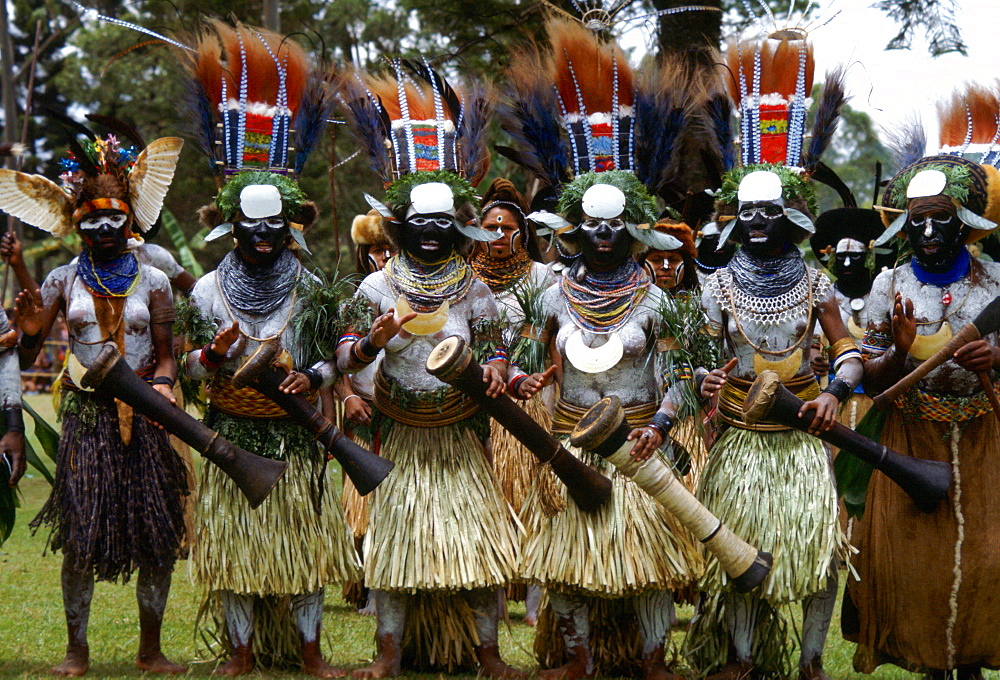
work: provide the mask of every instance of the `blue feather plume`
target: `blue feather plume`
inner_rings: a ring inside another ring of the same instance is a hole
[[[732,170],[736,163],[732,124],[733,118],[733,107],[731,99],[725,92],[714,94],[707,102],[705,108],[712,135],[711,138],[724,171]]]
[[[636,176],[652,193],[656,193],[667,184],[674,166],[674,155],[679,137],[688,123],[690,111],[682,98],[682,89],[669,82],[670,74],[667,70],[658,69],[653,73],[640,78],[635,97],[635,142],[634,159]],[[665,66],[664,69],[674,69],[674,66]]]
[[[894,128],[886,130],[886,143],[892,154],[898,169],[901,170],[924,157],[927,144],[926,132],[921,122],[915,116],[899,124]]]
[[[186,77],[184,84],[184,94],[179,107],[183,119],[186,123],[185,132],[196,139],[199,146],[208,159],[213,170],[217,169],[216,161],[224,160],[219,153],[220,148],[215,144],[216,136],[216,130],[212,103],[199,80],[193,77]]]
[[[308,157],[318,142],[327,124],[327,119],[331,116],[335,102],[329,91],[326,83],[315,74],[311,74],[302,94],[300,106],[294,122],[295,134],[295,159],[294,172],[297,176],[301,172]]]
[[[467,178],[475,184],[489,169],[490,155],[487,140],[490,124],[494,111],[495,99],[488,88],[478,83],[470,83],[465,89],[465,99],[461,121],[457,134],[459,142],[458,155],[459,167]]]
[[[337,82],[337,91],[349,123],[348,128],[359,147],[365,150],[369,157],[371,168],[384,181],[392,181],[392,165],[385,141],[391,137],[387,115],[380,103],[374,101],[362,82],[363,74],[348,70]]]
[[[570,159],[567,146],[562,136],[562,128],[557,113],[559,109],[556,99],[552,81],[548,78],[548,70],[542,67],[538,54],[525,56],[513,64],[508,75],[508,82],[513,90],[507,101],[501,103],[498,112],[502,128],[511,138],[513,148],[498,147],[498,151],[531,172],[552,187],[557,187],[570,180]]]
[[[807,170],[812,170],[820,160],[822,155],[828,147],[837,128],[841,110],[849,98],[846,94],[845,83],[845,73],[843,67],[838,67],[828,72],[814,122],[811,142],[803,158],[803,167]]]

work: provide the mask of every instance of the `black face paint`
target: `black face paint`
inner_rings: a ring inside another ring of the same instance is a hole
[[[717,249],[719,244],[720,232],[715,234],[703,235],[697,246],[697,256],[698,264],[702,265],[703,270],[710,272],[727,264],[731,259],[735,251],[736,246],[732,243],[728,243],[720,250]]]
[[[93,261],[98,262],[111,260],[121,255],[125,252],[127,245],[126,229],[129,219],[128,215],[122,211],[110,209],[103,209],[89,213],[81,219],[77,226],[85,247],[87,248]]]
[[[246,262],[261,266],[268,266],[274,263],[285,249],[290,232],[287,221],[284,217],[278,216],[256,219],[250,219],[240,216],[234,223],[234,234],[237,244],[237,249],[240,255]]]
[[[633,240],[626,228],[624,220],[620,218],[605,220],[585,217],[576,233],[578,240],[581,254],[585,263],[596,270],[609,270],[620,266],[630,255]]]
[[[965,226],[953,212],[938,210],[910,214],[905,227],[909,243],[915,258],[922,268],[929,272],[939,273],[949,270],[964,247]]]
[[[770,201],[756,201],[741,204],[737,214],[736,232],[743,248],[756,257],[763,259],[779,254],[794,241],[794,226],[784,214],[783,206]]]
[[[865,265],[866,252],[840,252],[833,255],[832,270],[836,276],[835,287],[846,296],[853,298],[863,297],[869,293],[873,280],[872,274]]]
[[[450,255],[454,248],[458,232],[453,217],[442,213],[423,215],[414,215],[406,220],[403,227],[401,237],[401,247],[412,257],[427,262],[434,262],[439,261]]]

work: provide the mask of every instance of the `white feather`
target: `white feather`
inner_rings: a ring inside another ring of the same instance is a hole
[[[73,204],[69,195],[53,182],[39,175],[33,175],[0,168],[0,209],[9,214],[33,226],[59,237],[67,236],[72,230],[72,220]]]
[[[180,153],[184,143],[183,139],[175,137],[164,137],[151,142],[139,155],[129,175],[129,190],[131,207],[140,231],[147,231],[158,218],[166,195],[175,172]]]

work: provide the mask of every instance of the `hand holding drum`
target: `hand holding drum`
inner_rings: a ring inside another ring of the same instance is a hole
[[[819,438],[868,463],[885,474],[910,496],[919,509],[927,514],[933,512],[946,494],[951,482],[951,466],[945,462],[922,460],[902,455],[868,439],[839,423],[835,423],[833,428],[819,434]],[[783,386],[777,374],[772,371],[764,371],[751,386],[743,405],[744,419],[749,423],[769,421],[807,432],[812,420],[812,415],[798,416],[803,402]]]
[[[682,525],[694,534],[719,561],[739,592],[748,592],[760,584],[770,572],[773,559],[769,553],[759,551],[731,532],[680,483],[671,469],[655,456],[641,462],[630,455],[634,442],[627,440],[630,429],[619,399],[613,396],[600,401],[586,413],[577,425],[570,439],[573,445],[600,455],[616,466],[621,473],[630,479],[673,515]]]
[[[482,368],[472,358],[472,352],[461,337],[451,336],[438,344],[427,359],[426,368],[430,374],[460,390],[505,428],[541,462],[549,464],[556,475],[566,486],[570,496],[578,507],[585,511],[594,511],[610,498],[612,488],[611,481],[572,455],[541,426],[504,394],[494,397],[487,397]]]
[[[81,379],[81,387],[92,390],[99,395],[118,399],[183,441],[197,451],[207,460],[218,466],[233,481],[248,500],[252,508],[259,507],[286,470],[287,462],[270,459],[250,453],[231,443],[172,403],[137,375],[127,363],[113,343],[107,343]]]

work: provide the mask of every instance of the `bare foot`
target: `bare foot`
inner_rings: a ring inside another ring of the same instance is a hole
[[[354,671],[353,670],[352,677],[360,680],[376,680],[398,676],[401,670],[401,661],[398,655],[392,658],[385,654],[380,654],[371,665]]]
[[[136,668],[140,670],[152,673],[171,674],[176,674],[183,673],[187,670],[184,666],[175,663],[166,658],[160,650],[152,653],[146,653],[140,652],[136,660]]]
[[[224,664],[218,667],[213,671],[213,675],[220,676],[233,677],[245,674],[251,672],[254,668],[254,661],[252,652],[250,646],[246,646],[236,647],[230,659]]]
[[[357,610],[357,614],[365,616],[376,616],[377,613],[375,603],[373,598],[369,597],[368,601],[364,607]]]
[[[830,680],[823,670],[821,660],[815,660],[807,664],[799,666],[799,676],[800,680]]]
[[[708,676],[705,680],[747,680],[751,675],[753,671],[753,667],[751,663],[747,662],[732,662],[723,667],[719,672]]]
[[[661,661],[650,665],[643,670],[643,680],[683,680],[683,677],[671,672],[668,668],[665,663]]]
[[[499,654],[498,649],[495,645],[483,646],[476,649],[480,666],[479,671],[479,675],[483,677],[491,678],[495,680],[520,680],[527,677],[526,673],[508,665],[501,658]]]
[[[574,661],[557,668],[539,671],[538,676],[541,680],[577,680],[581,678],[593,677],[593,675],[587,673],[584,667]]]
[[[315,677],[326,678],[340,678],[347,675],[347,671],[333,666],[328,663],[323,659],[319,646],[318,640],[311,642],[302,642],[302,671],[307,674]]]
[[[77,677],[82,676],[89,670],[89,649],[87,645],[80,646],[68,645],[66,655],[62,663],[49,670],[54,675],[68,677]]]

